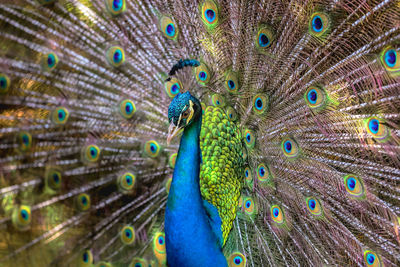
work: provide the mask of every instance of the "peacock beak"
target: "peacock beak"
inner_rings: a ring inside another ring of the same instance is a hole
[[[167,145],[170,145],[171,140],[178,134],[182,127],[177,127],[172,121],[169,127],[167,139]]]

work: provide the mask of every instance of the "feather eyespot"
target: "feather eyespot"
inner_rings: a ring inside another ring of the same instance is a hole
[[[262,50],[266,49],[271,46],[272,43],[274,39],[274,35],[272,30],[267,26],[260,26],[257,33],[256,43],[256,47],[260,50]]]
[[[215,107],[224,107],[225,105],[225,101],[224,97],[218,94],[214,94],[211,99],[212,103]]]
[[[241,253],[239,252],[235,252],[229,256],[228,263],[229,267],[242,267],[246,266],[246,260],[245,256]]]
[[[264,114],[264,113],[268,108],[268,98],[267,96],[258,94],[253,97],[253,110],[256,114],[260,115]]]
[[[166,260],[166,253],[165,238],[165,234],[161,232],[158,232],[154,235],[153,240],[153,250],[154,254],[158,260],[161,264],[165,264]]]
[[[251,169],[248,167],[246,167],[244,172],[245,176],[245,179],[249,179],[250,178],[251,180]]]
[[[19,230],[26,230],[29,226],[31,222],[31,210],[30,206],[25,205],[21,205],[15,208],[14,209],[12,215],[12,222],[15,228]]]
[[[176,24],[170,17],[166,16],[162,16],[159,24],[160,30],[166,38],[173,40],[176,40],[178,36],[178,28]]]
[[[153,242],[153,247],[154,251],[161,254],[165,254],[166,253],[165,244],[165,237],[164,233],[159,232],[154,235]]]
[[[306,103],[310,108],[315,109],[319,109],[324,107],[327,99],[326,94],[324,90],[316,86],[312,86],[308,88],[304,96]]]
[[[45,177],[46,185],[51,189],[55,191],[59,190],[61,186],[62,178],[62,176],[60,170],[51,168],[46,171]]]
[[[82,193],[77,196],[75,202],[76,200],[76,206],[79,211],[87,211],[90,207],[91,204],[90,197],[89,195],[85,193]]]
[[[118,177],[118,184],[119,188],[123,191],[127,191],[132,190],[135,184],[136,177],[135,176],[135,175],[130,172],[125,172],[125,173]]]
[[[321,216],[323,213],[321,204],[320,204],[319,200],[313,197],[309,197],[307,198],[306,199],[306,205],[309,212],[315,216]]]
[[[330,27],[330,21],[328,15],[324,14],[326,13],[319,12],[315,12],[317,13],[312,14],[311,19],[310,17],[309,29],[312,35],[319,37],[320,37],[325,34]]]
[[[370,250],[366,250],[365,252],[364,250],[364,260],[368,267],[378,267],[382,266],[382,264],[380,259],[376,253]]]
[[[2,94],[6,94],[8,92],[10,84],[10,80],[8,76],[4,74],[0,73],[0,95]]]
[[[227,91],[231,93],[235,93],[238,92],[239,89],[238,76],[235,72],[229,71],[225,76],[225,87]]]
[[[92,163],[97,162],[100,156],[101,152],[100,148],[98,146],[94,145],[89,145],[85,147],[84,146],[82,153],[84,157],[82,158],[88,163]]]
[[[122,65],[125,61],[125,55],[124,51],[121,47],[117,46],[112,46],[107,50],[106,55],[107,60],[111,66],[116,67],[118,67]]]
[[[23,131],[21,132],[19,132],[16,137],[16,142],[18,146],[18,150],[21,152],[26,152],[30,150],[32,146],[32,136],[29,132]]]
[[[90,250],[86,250],[82,252],[79,258],[78,266],[83,267],[88,267],[92,266],[93,260],[93,255],[91,251]]]
[[[285,220],[284,214],[281,208],[277,205],[272,205],[270,209],[271,215],[272,220],[278,224],[283,224]]]
[[[399,73],[400,71],[399,49],[400,48],[396,47],[388,46],[382,51],[380,56],[381,60],[382,63],[386,70],[392,73]]]
[[[257,168],[257,178],[260,182],[264,182],[268,180],[269,178],[269,171],[267,167],[264,163],[260,163]]]
[[[206,0],[201,6],[201,17],[207,28],[211,29],[218,25],[219,21],[219,11],[217,6],[215,2],[211,0]]]
[[[135,240],[135,232],[133,228],[133,227],[127,225],[122,228],[120,232],[120,238],[123,244],[127,245],[131,245]]]
[[[292,139],[290,138],[286,138],[282,140],[281,147],[284,155],[289,158],[295,158],[299,155],[299,151],[297,143]]]
[[[364,197],[365,192],[364,187],[362,180],[358,177],[352,174],[351,174],[344,176],[344,182],[346,189],[347,192],[352,196],[360,198]]]
[[[369,118],[364,121],[365,127],[368,133],[379,142],[383,142],[387,141],[390,136],[390,131],[387,126],[383,123],[383,119],[374,116]]]
[[[125,11],[126,7],[126,5],[125,0],[106,0],[106,5],[107,9],[111,15],[115,16],[119,15]]]
[[[237,117],[237,113],[236,112],[232,107],[228,107],[226,111],[226,113],[230,121],[236,121]]]
[[[121,102],[119,105],[119,112],[122,117],[126,119],[131,119],[136,111],[136,108],[134,103],[133,101],[129,99],[126,99],[122,101]]]
[[[183,88],[181,82],[176,78],[171,78],[171,80],[165,83],[165,91],[170,98],[174,98]]]
[[[210,81],[211,77],[210,71],[209,70],[207,66],[203,63],[201,63],[200,66],[199,66],[194,69],[196,77],[196,79],[199,84],[204,86],[205,85]]]
[[[252,148],[254,147],[256,139],[254,132],[255,131],[253,131],[249,129],[245,129],[244,134],[244,141],[246,146],[251,149]]]
[[[254,200],[250,197],[245,197],[243,200],[243,208],[245,213],[250,216],[255,215],[256,211],[256,208]]]
[[[55,53],[51,52],[46,54],[45,54],[43,58],[43,62],[42,63],[44,70],[49,71],[51,71],[57,67],[59,61],[58,57]]]
[[[150,140],[145,143],[145,152],[148,156],[153,158],[157,157],[160,151],[160,147],[158,143],[154,140]]]
[[[69,116],[69,112],[67,108],[62,106],[58,107],[52,112],[51,119],[54,124],[60,125],[64,125],[68,120]]]

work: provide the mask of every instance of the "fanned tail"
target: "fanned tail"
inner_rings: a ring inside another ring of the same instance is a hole
[[[324,1],[162,1],[84,0],[32,1],[2,1],[0,9],[0,265],[35,266],[108,266],[165,265],[164,211],[178,146],[177,142],[167,145],[168,120],[167,113],[170,100],[180,92],[189,91],[201,100],[204,108],[211,105],[222,108],[241,132],[246,168],[243,173],[243,188],[231,230],[223,251],[230,266],[398,266],[400,262],[400,191],[399,187],[400,167],[399,118],[400,96],[400,6],[398,1]]]

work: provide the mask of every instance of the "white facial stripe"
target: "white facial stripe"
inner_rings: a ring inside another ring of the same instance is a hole
[[[192,118],[194,114],[194,112],[193,105],[194,105],[192,101],[190,99],[189,101],[190,105],[189,110],[190,108],[190,113],[187,120],[187,123],[189,123]]]

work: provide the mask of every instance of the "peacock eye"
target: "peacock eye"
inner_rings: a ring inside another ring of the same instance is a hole
[[[187,110],[185,110],[182,114],[182,118],[187,118],[189,115],[190,113],[188,108]]]

